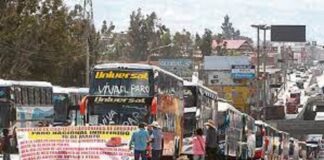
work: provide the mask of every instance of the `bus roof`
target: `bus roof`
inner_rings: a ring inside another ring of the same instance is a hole
[[[2,80],[1,78],[0,82],[0,86],[12,86],[16,85],[23,86],[29,86],[44,87],[52,87],[52,84],[50,82],[42,81],[22,81],[6,80]]]
[[[160,68],[160,67],[152,65],[147,64],[129,63],[105,63],[103,64],[99,64],[94,66],[93,68],[96,69],[112,69],[116,68],[125,69],[145,69],[150,70],[148,69],[157,70],[161,72],[165,72],[164,73],[174,77],[175,78],[182,81],[184,80],[180,77],[170,72]]]
[[[146,64],[130,63],[105,63],[103,64],[99,64],[94,66],[94,69],[102,69],[117,68],[121,68],[138,69],[151,69],[155,68],[151,65]]]
[[[89,89],[88,88],[84,88],[70,87],[65,88],[65,87],[58,86],[54,86],[53,89],[53,93],[67,93],[65,94],[72,93],[87,93],[85,94],[89,93]]]
[[[231,110],[237,113],[242,114],[242,113],[233,106],[231,104],[224,102],[218,101],[218,112],[224,112],[228,110]]]
[[[265,125],[266,123],[260,120],[255,120],[255,124],[260,125]]]
[[[193,82],[188,81],[184,81],[184,86],[193,86],[200,87],[206,90],[212,94],[217,98],[218,95],[217,92],[201,84]]]

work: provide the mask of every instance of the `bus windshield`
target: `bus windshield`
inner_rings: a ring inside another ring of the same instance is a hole
[[[153,74],[147,70],[112,70],[106,71],[99,70],[93,72],[91,85],[90,90],[90,95],[105,95],[112,96],[135,97],[147,97],[152,96],[153,92],[152,87],[150,82],[153,78]]]
[[[13,118],[11,117],[10,116],[10,104],[8,103],[1,103],[0,101],[0,128],[5,128],[9,127],[10,122],[10,118]]]
[[[93,107],[93,108],[91,115],[89,118],[90,124],[115,125],[137,125],[142,122],[147,122],[148,117],[149,113],[148,110],[148,106],[144,104],[112,104],[107,107],[103,104],[98,104]]]

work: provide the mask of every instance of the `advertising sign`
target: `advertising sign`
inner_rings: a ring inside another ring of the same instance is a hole
[[[159,59],[159,65],[161,68],[173,73],[183,78],[191,78],[193,73],[193,61],[190,59],[183,58],[179,58],[177,59]]]
[[[251,79],[255,78],[255,66],[251,65],[232,65],[232,75],[233,79]]]
[[[21,160],[52,160],[54,159],[67,160],[129,160],[133,159],[133,151],[130,151],[128,146],[132,133],[136,130],[137,126],[86,126],[82,127],[69,127],[37,128],[22,128],[17,130],[18,141]]]
[[[271,28],[271,41],[274,42],[305,42],[306,40],[306,26],[304,25],[272,25]]]

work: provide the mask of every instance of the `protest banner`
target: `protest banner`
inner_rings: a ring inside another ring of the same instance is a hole
[[[55,127],[33,128],[22,128],[17,130],[17,135],[21,160],[52,160],[54,159],[65,160],[133,160],[133,154],[128,145],[131,138],[132,133],[136,130],[137,126],[83,126],[77,127]]]

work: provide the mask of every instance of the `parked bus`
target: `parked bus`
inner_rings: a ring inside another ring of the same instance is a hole
[[[94,66],[90,75],[90,92],[88,97],[84,98],[80,106],[80,113],[85,116],[85,123],[92,125],[137,126],[140,123],[144,122],[149,124],[156,120],[161,126],[164,138],[164,143],[163,156],[176,156],[180,154],[182,143],[183,126],[182,123],[184,106],[183,97],[183,79],[158,67],[144,64],[114,63],[102,64]],[[135,127],[127,127],[130,128],[137,128]]]
[[[230,104],[225,101],[226,100],[219,99],[218,102],[218,122],[219,142],[221,151],[226,158],[230,159],[234,159],[239,155],[241,155],[240,150],[241,152],[242,139],[243,123],[242,118],[243,114],[238,110]]]
[[[217,112],[217,93],[206,87],[202,85],[195,83],[185,81],[184,84],[184,128],[183,143],[182,154],[189,155],[190,158],[193,153],[192,146],[192,139],[194,132],[197,128],[204,128],[203,124],[207,122],[209,119],[213,119],[216,124]]]
[[[53,91],[51,83],[47,82],[39,81],[18,81],[4,80],[0,80],[0,128],[7,128],[16,127],[20,128],[29,127],[34,127],[40,124],[38,122],[46,122],[50,123],[52,121],[54,114],[54,109],[52,101],[52,95]]]
[[[71,88],[66,88],[58,86],[54,86],[53,89],[53,94],[54,114],[54,124],[55,126],[60,125],[66,125],[71,123],[74,124],[79,124],[81,123],[81,119],[79,115],[78,116],[79,103],[83,97],[89,94],[89,89],[87,88],[75,88],[69,87]]]

